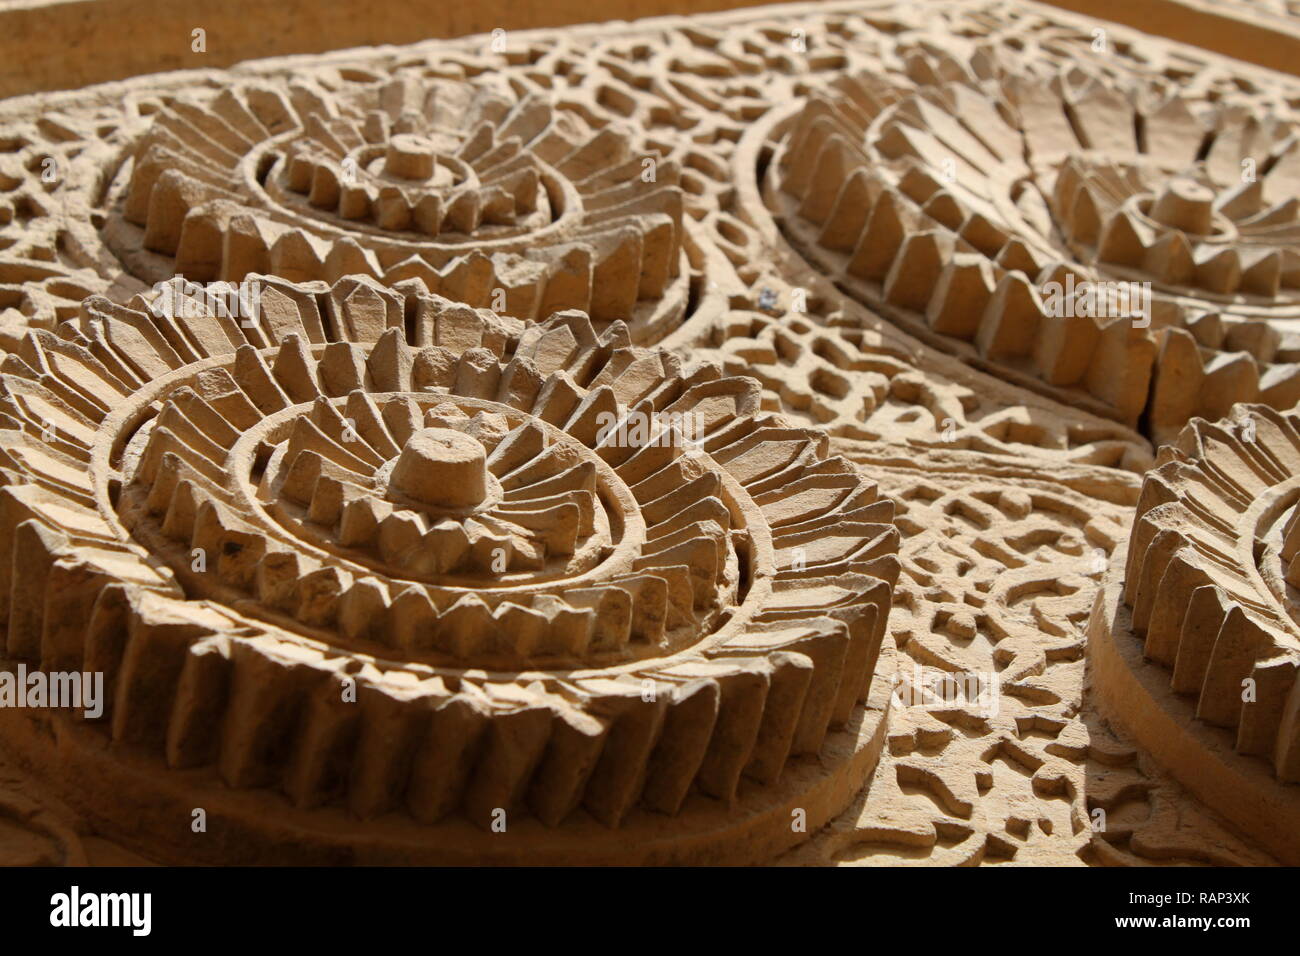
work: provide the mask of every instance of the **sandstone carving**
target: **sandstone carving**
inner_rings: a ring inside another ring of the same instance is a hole
[[[583,309],[598,323],[625,319],[639,342],[660,338],[664,326],[680,319],[684,296],[681,269],[682,201],[677,164],[664,162],[645,189],[642,158],[634,155],[630,137],[611,126],[596,130],[540,93],[517,99],[484,85],[407,76],[384,81],[381,77],[354,79],[355,90],[330,91],[308,81],[231,88],[207,102],[178,101],[160,112],[133,146],[133,161],[108,191],[108,243],[138,277],[154,282],[177,273],[194,280],[237,280],[260,271],[297,281],[366,274],[390,283],[418,277],[431,289],[473,306],[487,306],[500,289],[499,312],[531,320],[570,308]]]
[[[22,864],[213,863],[968,865],[1264,864],[1300,861],[1300,415],[1300,80],[1201,48],[1021,0],[849,1],[438,40],[186,70],[0,101],[0,861]],[[1287,5],[1259,2],[1238,16],[1264,32],[1292,30]],[[103,693],[74,707],[56,695],[75,675]]]
[[[1287,117],[1197,100],[1166,84],[1122,84],[1080,68],[1028,71],[979,50],[967,64],[946,56],[938,73],[918,63],[909,74],[920,78],[900,89],[870,73],[843,78],[796,110],[770,172],[796,243],[813,250],[832,276],[924,337],[948,344],[975,363],[999,369],[1030,387],[1048,386],[1131,424],[1145,412],[1159,441],[1194,413],[1219,414],[1238,399],[1288,408],[1300,400],[1300,367],[1293,362],[1295,342],[1262,319],[1288,320],[1300,278],[1294,197],[1300,159]],[[1156,289],[1144,315],[1133,321],[1140,302],[1122,302],[1117,315],[1089,296],[1062,310],[1066,293],[1105,280],[1150,282]]]
[[[487,829],[494,813],[525,807],[543,824],[559,827],[577,807],[614,828],[636,807],[677,815],[692,789],[729,804],[744,780],[776,784],[789,759],[822,751],[828,731],[860,720],[880,651],[897,563],[891,504],[846,460],[828,455],[826,438],[758,408],[758,383],[633,346],[622,322],[600,334],[576,311],[524,327],[426,293],[415,280],[400,293],[351,277],[322,292],[324,315],[306,288],[267,277],[266,288],[287,310],[248,331],[209,315],[174,320],[91,297],[78,320],[31,334],[3,373],[7,442],[7,654],[47,670],[102,670],[110,676],[108,738],[175,770],[212,765],[227,788],[273,787],[304,809],[338,801],[364,819],[400,808],[424,824],[461,812]],[[654,430],[631,443],[601,419],[621,424],[644,417]],[[697,422],[691,445],[659,430],[662,422]],[[417,347],[407,343],[400,316],[415,314]],[[850,748],[839,772],[862,772]]]
[[[1108,709],[1205,801],[1231,815],[1288,860],[1300,859],[1291,834],[1299,803],[1291,785],[1297,780],[1296,674],[1300,641],[1297,635],[1294,560],[1300,547],[1295,473],[1300,462],[1300,419],[1263,406],[1239,406],[1237,418],[1217,424],[1194,419],[1145,478],[1123,564],[1112,569],[1094,608],[1090,631],[1096,650],[1098,688]]]

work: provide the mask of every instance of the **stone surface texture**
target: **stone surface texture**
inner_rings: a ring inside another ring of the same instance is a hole
[[[103,674],[104,714],[90,719],[75,708],[0,706],[0,862],[9,864],[234,863],[961,865],[1263,865],[1300,859],[1300,80],[1194,46],[1017,0],[796,4],[560,30],[523,30],[188,70],[0,101],[0,674]],[[1140,313],[1057,308],[1056,287],[1146,289]],[[1290,31],[1294,4],[1257,0],[1239,16]]]

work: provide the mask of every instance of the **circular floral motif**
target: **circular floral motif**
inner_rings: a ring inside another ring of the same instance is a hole
[[[1300,858],[1300,844],[1294,837],[1300,816],[1300,799],[1289,785],[1300,779],[1300,739],[1296,719],[1300,638],[1300,416],[1257,405],[1236,407],[1233,419],[1215,423],[1193,419],[1145,477],[1127,548],[1118,549],[1092,612],[1089,633],[1094,682],[1103,706],[1190,789],[1292,862]]]
[[[542,319],[565,308],[583,309],[599,325],[623,319],[637,343],[657,340],[681,319],[685,311],[680,166],[640,147],[630,131],[610,125],[597,127],[540,93],[519,98],[509,88],[400,73],[388,79],[356,81],[331,90],[313,83],[245,83],[206,99],[182,98],[161,109],[108,186],[105,235],[110,247],[136,277],[154,283],[179,274],[196,281],[237,281],[251,273],[270,273],[296,282],[365,274],[391,284],[414,277],[449,298],[525,319]]]
[[[793,427],[759,407],[759,383],[634,346],[620,322],[600,333],[578,312],[527,325],[436,298],[410,284],[396,291],[359,277],[339,281],[327,294],[265,278],[262,315],[247,328],[218,316],[161,315],[92,297],[77,320],[29,335],[0,378],[7,442],[3,527],[15,547],[8,574],[9,652],[51,668],[72,662],[111,674],[114,745],[146,747],[175,768],[215,765],[230,788],[278,786],[302,806],[340,800],[363,817],[399,807],[430,824],[459,809],[485,826],[495,809],[525,805],[545,824],[559,824],[580,806],[610,825],[638,806],[675,814],[691,791],[730,801],[743,777],[773,784],[792,755],[818,753],[830,728],[844,725],[869,691],[898,566],[891,505],[815,431]],[[645,434],[608,426],[642,416],[651,423]],[[692,443],[675,440],[683,419],[698,424]],[[358,709],[339,691],[352,681],[364,705]]]
[[[774,161],[767,166],[767,194],[792,242],[843,287],[928,341],[1025,385],[1133,424],[1145,415],[1157,440],[1168,440],[1193,415],[1222,416],[1235,401],[1260,401],[1284,409],[1300,400],[1300,342],[1293,329],[1300,304],[1300,221],[1293,196],[1300,177],[1300,158],[1289,107],[1199,96],[1147,78],[1122,79],[1078,67],[1043,70],[1041,63],[980,55],[965,63],[949,58],[938,73],[913,59],[906,80],[865,73],[830,83],[773,123]]]
[[[1300,417],[1261,406],[1244,406],[1237,419],[1218,423],[1193,420],[1146,478],[1136,512],[1123,580],[1123,600],[1132,611],[1133,631],[1144,638],[1144,656],[1172,669],[1173,689],[1198,696],[1197,716],[1214,724],[1238,729],[1238,749],[1270,757],[1282,779],[1295,779],[1300,770],[1300,750],[1282,716],[1300,658],[1300,606],[1292,580],[1299,580],[1300,523],[1295,516],[1300,496]],[[1268,687],[1267,701],[1248,705],[1240,692],[1247,677]]]

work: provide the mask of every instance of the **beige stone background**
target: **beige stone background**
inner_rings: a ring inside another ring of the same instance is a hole
[[[212,0],[196,6],[164,0],[10,0],[0,4],[0,96],[65,89],[169,70],[222,67],[249,59],[490,33],[495,28],[518,30],[561,26],[592,21],[593,5],[576,0],[486,0],[470,4],[443,3],[438,0],[298,0],[269,4],[246,0]],[[1206,47],[1226,55],[1282,71],[1300,74],[1300,26],[1294,21],[1295,2],[1281,0],[1051,0],[1064,9]],[[742,0],[616,0],[598,7],[602,22],[678,14],[698,14],[759,5]],[[213,41],[204,55],[190,52],[189,36],[195,27],[206,28]]]
[[[228,66],[249,59],[490,33],[495,28],[522,30],[591,22],[594,12],[603,20],[628,20],[672,14],[713,12],[751,5],[739,0],[625,0],[596,6],[577,0],[491,0],[485,3],[445,3],[438,0],[300,0],[273,4],[244,0],[214,0],[198,5],[155,0],[71,0],[53,3],[16,1],[0,7],[0,96],[63,89],[169,70]],[[205,55],[191,53],[189,37],[195,27],[206,28],[213,41]]]

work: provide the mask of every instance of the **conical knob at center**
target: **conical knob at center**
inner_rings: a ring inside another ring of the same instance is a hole
[[[390,487],[413,500],[437,509],[459,510],[476,506],[484,500],[488,492],[488,482],[484,448],[476,439],[452,429],[440,428],[426,428],[412,434],[400,453],[390,478]]]

